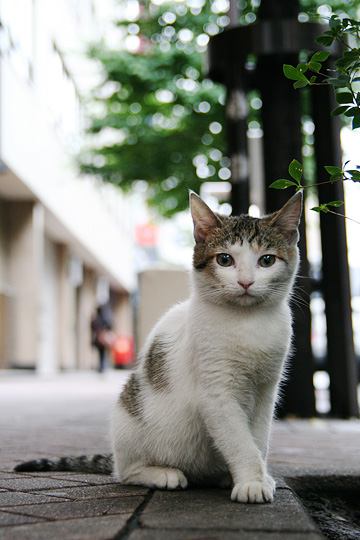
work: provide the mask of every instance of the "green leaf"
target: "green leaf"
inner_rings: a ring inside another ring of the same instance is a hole
[[[340,104],[348,104],[346,103],[352,104],[353,102],[353,95],[349,92],[341,92],[336,94],[336,101]]]
[[[348,109],[349,108],[348,105],[341,105],[343,106],[339,106],[334,109],[331,114],[334,116],[339,115],[345,113]]]
[[[310,70],[315,72],[319,72],[322,66],[323,65],[319,62],[310,61],[308,64]]]
[[[318,51],[314,53],[310,60],[310,61],[315,62],[323,62],[327,60],[330,55],[330,53],[325,51]]]
[[[355,116],[357,112],[357,108],[355,107],[351,107],[343,114],[347,117],[351,117]]]
[[[316,42],[323,45],[328,46],[332,45],[333,42],[335,38],[334,36],[326,33],[316,38]]]
[[[302,164],[298,161],[299,160],[293,159],[289,166],[288,171],[290,175],[297,183],[298,184],[300,184],[302,176],[303,170]]]
[[[304,80],[299,80],[293,83],[293,87],[296,89],[304,87],[308,85],[308,81],[307,80],[303,81]]]
[[[307,80],[307,79],[303,73],[298,69],[291,65],[285,64],[283,66],[283,72],[284,74],[288,79],[297,81],[300,80]]]
[[[352,129],[356,129],[360,127],[360,117],[359,115],[355,115],[357,116],[354,116],[352,124]]]
[[[313,76],[311,76],[310,80],[310,84],[312,84],[316,82],[317,78],[314,74]]]
[[[341,27],[342,22],[338,17],[337,15],[332,15],[330,19],[329,24],[330,28],[336,31],[340,29]]]
[[[342,74],[339,77],[335,78],[329,78],[328,77],[327,82],[336,88],[344,88],[349,86],[350,84],[350,80],[349,76],[345,75],[346,74]]]
[[[325,202],[326,206],[339,207],[343,205],[344,205],[344,201],[340,200],[333,200],[335,201],[331,201],[326,203]]]
[[[286,179],[279,179],[275,181],[268,187],[276,189],[285,189],[291,186],[296,186],[298,185],[294,182]]]
[[[307,71],[308,67],[308,64],[306,63],[299,63],[296,68],[299,71],[303,73]]]
[[[326,171],[326,172],[332,176],[336,176],[338,177],[343,175],[343,172],[341,168],[336,166],[326,166],[324,167]]]
[[[328,207],[327,209],[326,205],[319,205],[321,206],[317,206],[310,209],[317,212],[322,212],[327,213],[329,212]]]
[[[357,182],[355,181],[360,181],[360,170],[345,170],[346,173],[351,175],[351,180]]]

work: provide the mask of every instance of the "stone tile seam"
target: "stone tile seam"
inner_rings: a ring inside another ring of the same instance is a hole
[[[65,518],[55,519],[57,518],[47,518],[43,516],[41,517],[32,515],[24,514],[15,514],[12,511],[11,514],[34,518],[35,519],[39,519],[39,521],[35,521],[31,523],[24,523],[4,525],[0,525],[0,532],[2,528],[13,528],[22,527],[27,526],[25,527],[30,527],[41,524],[58,523],[68,522],[73,521],[80,520],[78,519],[84,520],[98,518],[120,516],[127,515],[127,513],[123,514],[124,513],[118,514],[120,513],[114,514],[104,514],[89,516],[80,516]],[[128,521],[131,519],[132,515],[131,514]],[[0,513],[4,513],[1,510]]]
[[[30,474],[24,473],[24,476],[21,472],[21,477],[18,473],[16,476],[9,477],[8,479],[14,479],[19,480],[22,478],[32,478],[38,480],[44,478],[44,479],[61,480],[66,480],[66,476],[56,476],[48,475],[44,476],[42,475],[40,476],[36,474]],[[71,479],[68,480],[80,485],[89,485],[94,486],[111,484],[117,482],[109,481],[104,480],[104,484],[93,483],[89,481],[86,481]],[[12,471],[4,470],[0,470],[0,481],[2,477],[2,473],[11,474],[17,474]],[[111,477],[111,475],[104,475],[106,478]]]
[[[113,481],[106,481],[104,478],[104,483],[98,484],[100,483],[93,483],[89,481],[83,481],[79,480],[71,479],[72,482],[75,482],[79,484],[83,484],[91,486],[104,485],[111,485],[115,483],[117,483]],[[49,476],[43,476],[40,478],[45,478],[49,479],[58,480],[61,478],[63,480],[65,480],[66,477]],[[36,478],[35,474],[32,478]],[[111,475],[110,478],[112,478]]]
[[[294,490],[294,489],[290,488],[291,493],[292,491],[292,496],[298,504],[302,512],[302,514],[306,515],[309,521],[313,526],[314,527],[314,531],[320,534],[320,530],[316,523],[307,510],[301,499]],[[287,478],[286,478],[285,482],[291,482],[291,478],[289,477]]]
[[[154,532],[155,531],[181,532],[185,531],[189,533],[193,532],[196,533],[203,531],[220,532],[245,532],[256,533],[263,532],[272,534],[285,535],[302,535],[307,537],[309,534],[316,535],[321,539],[323,539],[322,533],[317,531],[309,530],[303,530],[283,529],[279,530],[273,529],[259,529],[242,528],[234,529],[223,527],[202,528],[188,527],[190,528],[178,527],[146,527],[142,526],[138,528],[144,531]]]
[[[70,496],[63,496],[50,494],[46,492],[46,496],[51,497],[59,499],[59,500],[54,502],[75,502],[95,500],[104,498],[109,499],[117,499],[115,498],[121,499],[125,498],[134,497],[145,496],[145,494],[126,494],[120,493],[112,495],[108,495],[104,497],[98,495],[91,497],[92,496],[86,497],[79,497],[75,498]],[[32,492],[26,492],[29,494],[37,494]],[[49,504],[47,503],[36,503],[39,504]],[[1,509],[5,507],[0,507]]]
[[[133,531],[141,528],[140,523],[140,518],[143,512],[151,500],[154,494],[155,490],[149,490],[149,491],[144,497],[144,498],[129,518],[126,523],[118,533],[114,536],[112,540],[126,540],[130,535]]]
[[[193,526],[189,528],[183,527],[168,527],[164,526],[160,527],[142,526],[144,525],[137,527],[142,530],[154,531],[159,530],[170,531],[184,531],[188,532],[193,531],[198,532],[211,530],[211,532],[247,532],[254,533],[263,532],[275,534],[298,534],[309,535],[310,533],[314,534],[318,534],[321,539],[321,534],[318,530],[312,529],[279,529],[259,528],[239,527],[235,528],[221,527],[211,527],[210,530],[208,526],[200,527],[195,527]],[[116,540],[120,539],[123,540],[123,537],[116,536],[111,540]]]
[[[22,512],[21,513],[3,509],[0,509],[0,514],[5,514],[3,513],[11,514],[17,516],[28,517],[41,520],[38,522],[34,522],[35,525],[35,523],[46,522],[51,522],[56,521],[56,520],[42,516],[36,516]],[[4,527],[15,527],[24,525],[26,525],[22,523],[20,524],[4,525],[0,525],[0,530]]]
[[[35,488],[23,489],[4,487],[0,488],[2,489],[6,492],[13,493],[33,494],[37,494],[37,492],[54,490],[59,489],[68,489],[82,487],[90,487],[88,484],[84,484],[77,486],[79,485],[73,486],[69,485],[65,487],[58,487]],[[95,487],[96,486],[91,486],[91,487]]]
[[[12,507],[29,505],[33,505],[50,504],[58,502],[64,502],[64,498],[60,497],[58,497],[58,500],[43,502],[22,502],[18,504],[14,504],[10,505]],[[13,493],[25,495],[36,495],[38,494],[32,492],[12,491],[4,491],[6,492],[3,492],[8,494]],[[7,507],[8,506],[1,505],[1,502],[0,504],[0,511],[3,510],[4,512]],[[69,502],[71,502],[70,498],[65,499]],[[55,496],[51,496],[54,498],[55,500]]]
[[[53,518],[46,518],[45,516],[41,516],[27,513],[26,510],[19,512],[16,508],[20,506],[34,506],[38,507],[51,504],[58,503],[64,503],[75,502],[75,501],[68,499],[67,500],[55,501],[48,502],[44,503],[15,505],[7,507],[0,507],[0,512],[4,513],[4,512],[28,517],[39,518],[45,519],[49,521],[66,521],[70,519],[76,519],[80,517],[84,519],[88,517],[96,517],[110,515],[121,515],[130,513],[128,512],[117,512],[109,514],[106,510],[99,514],[92,516],[78,516],[74,518],[59,518],[61,519]],[[108,498],[103,498],[100,500],[107,500],[112,502],[117,497],[112,497]],[[82,499],[82,502],[94,500],[92,499]],[[81,501],[76,501],[77,502]]]
[[[126,495],[120,494],[115,496],[105,497],[99,497],[79,498],[75,499],[70,497],[66,497],[55,495],[48,495],[46,496],[51,497],[55,500],[44,502],[22,502],[18,504],[13,504],[9,506],[0,506],[0,511],[8,511],[7,508],[11,508],[19,506],[38,506],[46,504],[50,504],[66,502],[74,502],[87,501],[99,499],[103,500],[104,499],[113,499],[125,497],[127,498],[132,497],[139,497],[139,495],[134,494]],[[29,492],[30,491],[25,492],[19,491],[6,491],[3,493],[19,493],[29,495],[37,495],[37,493]]]
[[[100,514],[91,515],[87,516],[79,516],[64,518],[53,518],[41,516],[26,513],[6,512],[11,514],[38,519],[41,521],[30,523],[16,524],[0,526],[0,531],[2,527],[14,527],[25,526],[23,525],[29,526],[36,525],[43,522],[50,523],[59,523],[66,522],[79,519],[83,520],[96,518],[100,518],[110,516],[125,516],[130,514],[130,512],[119,512],[113,513],[103,512]],[[128,521],[131,519],[132,515],[130,515]]]

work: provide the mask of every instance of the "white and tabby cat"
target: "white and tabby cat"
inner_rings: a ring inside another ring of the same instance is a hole
[[[260,503],[272,501],[276,484],[267,471],[267,456],[271,423],[284,363],[289,352],[291,336],[291,317],[289,301],[299,259],[297,245],[303,195],[298,191],[279,212],[258,219],[243,215],[239,217],[225,217],[214,214],[196,194],[191,193],[190,202],[195,241],[192,278],[192,293],[188,300],[173,307],[154,327],[140,356],[137,367],[130,377],[115,407],[112,425],[114,475],[123,483],[170,489],[186,488],[189,482],[232,486],[231,499],[238,502]],[[64,458],[60,461],[40,460],[19,465],[17,470],[39,470],[99,470],[109,472],[111,457],[95,456],[90,460],[82,456],[83,467],[78,468],[79,458]]]

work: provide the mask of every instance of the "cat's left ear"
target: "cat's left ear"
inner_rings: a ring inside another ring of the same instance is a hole
[[[194,225],[194,237],[196,242],[204,242],[213,228],[221,227],[222,223],[219,217],[215,214],[212,211],[206,204],[198,195],[193,192],[190,192],[190,208],[193,221]]]
[[[270,220],[269,225],[278,227],[288,239],[290,243],[297,243],[299,236],[298,229],[301,217],[303,204],[303,196],[302,191],[298,191],[295,195],[292,196],[280,210],[269,216]]]

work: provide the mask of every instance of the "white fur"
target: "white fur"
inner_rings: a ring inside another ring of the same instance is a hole
[[[230,268],[220,267],[216,270],[219,281],[223,286],[220,292],[207,287],[207,278],[200,272],[194,272],[193,292],[189,300],[173,307],[157,324],[150,335],[142,357],[144,358],[154,336],[159,335],[168,339],[172,344],[167,360],[166,371],[171,383],[171,390],[155,391],[147,381],[141,360],[136,372],[141,384],[143,410],[141,419],[132,416],[118,403],[114,412],[112,427],[115,474],[123,483],[138,484],[169,489],[186,488],[187,480],[205,482],[211,480],[223,485],[230,472],[233,487],[231,497],[234,501],[258,503],[272,501],[276,484],[268,474],[266,463],[271,422],[278,387],[291,339],[291,317],[288,301],[289,291],[297,265],[297,259],[290,270],[282,261],[267,269],[257,267],[256,262],[263,253],[257,254],[246,243],[228,247],[237,264]],[[269,285],[270,278],[290,271],[286,285],[274,293]],[[255,296],[253,301],[242,298],[244,292],[237,282],[244,279],[255,282],[248,291]],[[219,300],[223,294],[234,302]],[[266,300],[258,303],[259,298],[263,299],[268,285]]]

